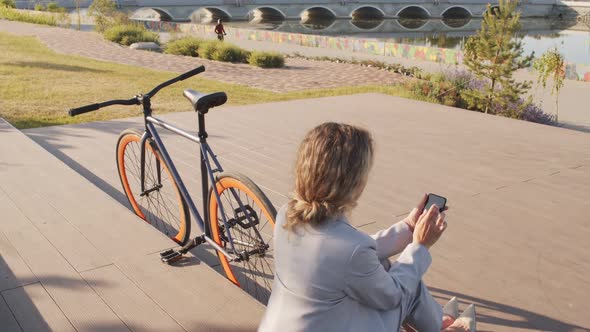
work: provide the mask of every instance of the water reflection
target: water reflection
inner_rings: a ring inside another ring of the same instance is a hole
[[[461,28],[465,26],[470,23],[471,19],[472,18],[444,18],[443,17],[442,22],[449,27],[454,28]]]
[[[384,21],[382,20],[368,20],[355,19],[351,20],[351,23],[358,28],[364,30],[372,30],[377,28],[381,25],[382,25]]]
[[[334,23],[335,23],[336,19],[332,17],[322,17],[312,16],[308,16],[301,19],[301,25],[309,29],[316,30],[322,30],[330,28]]]
[[[422,27],[429,21],[428,19],[418,18],[401,18],[397,20],[400,26],[401,26],[407,29],[413,30],[418,29]]]

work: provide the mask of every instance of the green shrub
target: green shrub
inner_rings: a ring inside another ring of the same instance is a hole
[[[0,0],[0,7],[16,8],[16,5],[15,0]]]
[[[212,59],[217,61],[237,63],[247,63],[250,52],[234,45],[223,42],[219,44],[212,54]]]
[[[170,54],[182,55],[195,57],[199,56],[199,47],[206,42],[201,39],[195,37],[187,36],[170,41],[166,44],[164,52]]]
[[[43,4],[39,3],[38,3],[34,5],[34,10],[37,11],[45,11],[45,8]]]
[[[11,8],[4,6],[0,6],[0,19],[5,19],[11,21],[18,21],[44,25],[57,26],[59,22],[53,15],[47,14],[33,14]]]
[[[159,35],[153,32],[149,31],[144,27],[140,25],[134,24],[128,24],[124,25],[116,25],[111,27],[104,31],[103,36],[108,40],[127,46],[137,42],[152,42],[159,43]]]
[[[49,2],[46,8],[48,12],[61,13],[66,12],[66,10],[64,7],[58,6],[60,5],[56,2]]]
[[[215,40],[211,40],[205,42],[200,45],[199,50],[199,57],[207,59],[213,60],[213,55],[217,49],[221,46],[222,42]]]
[[[252,65],[264,68],[279,68],[284,67],[285,61],[284,56],[278,53],[272,52],[252,52],[247,62]]]

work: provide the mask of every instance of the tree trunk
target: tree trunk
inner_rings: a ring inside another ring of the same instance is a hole
[[[556,115],[555,119],[556,123],[559,123],[558,117],[559,115],[559,90],[556,95]]]
[[[485,114],[488,114],[489,109],[491,105],[493,95],[495,90],[495,86],[496,80],[494,79],[492,79],[491,87],[491,91],[487,98],[488,100],[485,107]]]

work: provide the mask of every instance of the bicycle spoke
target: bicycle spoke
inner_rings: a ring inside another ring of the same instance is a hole
[[[123,159],[130,193],[147,222],[164,234],[173,238],[177,237],[187,215],[186,211],[178,192],[175,183],[166,169],[164,163],[160,161],[158,166],[159,157],[155,149],[150,146],[148,141],[145,148],[144,179],[144,193],[141,192],[141,150],[139,141],[129,141],[125,147]]]
[[[251,194],[236,187],[223,188],[219,196],[223,206],[223,210],[217,204],[217,225],[223,225],[223,217],[232,222],[228,224],[229,228],[225,230],[226,238],[229,231],[235,248],[235,254],[247,254],[243,261],[230,263],[231,268],[241,288],[264,304],[269,300],[274,273],[274,258],[272,246],[273,230],[274,221],[270,222],[265,213],[265,208],[259,205]],[[259,248],[268,248],[261,252],[254,252]]]

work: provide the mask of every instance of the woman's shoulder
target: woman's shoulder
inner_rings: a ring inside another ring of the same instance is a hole
[[[343,239],[348,246],[355,246],[359,245],[366,246],[374,246],[374,239],[367,234],[359,230],[350,224],[348,220],[344,217],[338,217],[326,221],[318,226],[300,226],[295,229],[294,232],[304,236],[306,234],[314,236],[318,236],[337,241]],[[287,205],[283,205],[279,210],[277,214],[276,227],[282,227],[286,221]]]

